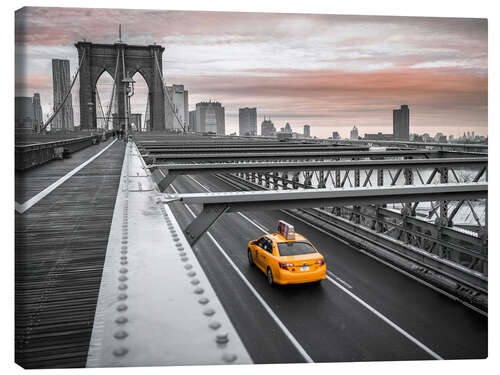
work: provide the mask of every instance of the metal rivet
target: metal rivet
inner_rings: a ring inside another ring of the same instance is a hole
[[[126,244],[129,242],[126,240],[121,241],[122,244]]]
[[[120,282],[124,282],[128,280],[128,279],[125,275],[121,275],[118,279]]]
[[[210,323],[209,326],[211,329],[216,330],[219,328],[220,328],[221,324],[219,322],[215,321],[214,321]]]
[[[118,287],[119,290],[125,290],[127,289],[127,285],[125,283],[121,283]]]
[[[122,303],[123,304],[119,304],[116,309],[118,311],[126,311],[128,307],[126,304]]]
[[[201,304],[204,305],[208,303],[209,301],[209,299],[205,297],[201,298],[197,301]]]
[[[186,274],[190,277],[194,277],[196,274],[196,272],[195,271],[191,271]]]
[[[183,267],[187,270],[188,270],[192,268],[193,266],[191,264],[187,264]]]
[[[197,279],[193,279],[192,281],[191,279],[191,284],[196,285],[197,285],[201,282]]]
[[[224,344],[228,342],[229,341],[228,334],[226,333],[220,333],[216,335],[216,342],[219,344]]]
[[[182,247],[183,245],[179,243],[178,244],[177,242],[176,247]]]
[[[200,287],[198,287],[194,289],[194,293],[198,294],[202,294],[204,291],[204,289]]]
[[[121,267],[123,268],[120,268],[119,272],[122,273],[127,273],[128,271],[129,270],[125,267]]]
[[[123,250],[122,249],[121,254],[126,254],[129,252],[127,250]]]
[[[118,300],[121,300],[122,301],[127,299],[128,297],[126,293],[120,293],[118,296]]]
[[[183,251],[178,254],[181,256],[186,256],[186,252],[183,252]]]
[[[125,265],[129,263],[127,262],[129,261],[123,260],[119,263],[122,265]]]
[[[235,354],[231,353],[225,353],[222,358],[226,362],[234,362],[236,360],[237,356]]]
[[[177,250],[182,252],[184,249],[183,245],[182,247],[181,245],[180,248],[179,246]]]
[[[127,354],[129,349],[122,347],[118,348],[113,350],[113,354],[116,356],[123,356]]]
[[[127,256],[121,256],[120,259],[123,260],[127,260]]]
[[[172,239],[176,242],[180,241],[180,239],[178,238],[174,238]]]
[[[126,245],[124,245],[120,248],[123,250],[127,250],[128,248],[128,246]]]
[[[215,314],[215,310],[211,308],[208,308],[204,310],[203,313],[203,314],[207,316],[211,316]]]
[[[124,324],[128,322],[128,319],[124,316],[120,316],[114,320],[118,324]]]
[[[185,262],[188,261],[188,257],[181,257],[181,261]]]
[[[119,340],[126,338],[128,335],[126,331],[120,330],[121,331],[117,331],[114,335],[114,337],[117,339],[121,339]]]

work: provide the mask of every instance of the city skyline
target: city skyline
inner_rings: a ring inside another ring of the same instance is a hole
[[[226,109],[226,130],[228,134],[238,130],[238,108],[243,107],[257,107],[259,124],[265,115],[271,117],[279,129],[286,121],[299,130],[306,123],[311,125],[311,135],[327,138],[334,129],[346,138],[354,123],[367,132],[392,132],[392,109],[406,102],[412,108],[411,133],[440,132],[447,134],[460,134],[470,129],[481,135],[487,135],[487,20],[479,19],[348,16],[293,14],[163,11],[137,11],[101,9],[24,8],[26,24],[16,26],[17,75],[25,75],[25,80],[16,79],[16,96],[30,96],[35,92],[40,92],[44,116],[51,108],[52,84],[49,66],[52,57],[70,59],[72,75],[76,70],[77,56],[74,41],[86,39],[95,42],[114,42],[118,39],[117,24],[122,23],[123,41],[130,44],[147,44],[155,42],[166,47],[163,68],[166,84],[182,84],[190,91],[190,104],[211,99],[222,102]],[[141,94],[139,78],[134,112],[144,112],[146,97]],[[99,21],[113,19],[117,23]]]

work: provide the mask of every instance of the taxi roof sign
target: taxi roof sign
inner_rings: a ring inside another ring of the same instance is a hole
[[[282,220],[279,220],[278,223],[277,229],[277,233],[281,234],[286,240],[294,240],[295,238],[295,233],[293,225],[289,224]]]

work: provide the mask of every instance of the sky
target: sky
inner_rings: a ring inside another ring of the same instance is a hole
[[[381,132],[392,133],[392,110],[406,103],[410,109],[410,133],[439,133],[460,135],[469,130],[487,136],[488,104],[488,42],[487,19],[325,15],[269,13],[169,11],[66,8],[24,8],[16,13],[16,96],[29,96],[40,92],[44,114],[48,114],[53,106],[51,58],[70,59],[71,71],[75,74],[78,64],[75,42],[81,40],[111,44],[118,40],[118,24],[122,24],[122,41],[131,44],[160,44],[166,48],[163,57],[163,74],[167,84],[183,84],[188,91],[190,110],[202,100],[218,100],[226,109],[226,134],[238,131],[238,107],[257,107],[259,133],[263,116],[269,116],[278,129],[288,121],[294,131],[302,132],[304,123],[311,125],[311,135],[324,138],[337,130],[344,138],[355,124],[361,134]],[[132,99],[132,112],[145,112],[147,84],[136,74],[136,92]],[[103,76],[97,85],[101,99],[106,104],[113,78]],[[78,113],[78,84],[72,91],[74,110]]]

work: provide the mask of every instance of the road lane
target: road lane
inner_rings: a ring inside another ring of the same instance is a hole
[[[485,358],[487,354],[487,318],[448,298],[439,293],[353,249],[352,247],[327,235],[280,211],[267,211],[260,213],[246,212],[246,216],[260,225],[269,228],[274,228],[278,219],[283,219],[294,225],[296,230],[311,240],[325,256],[329,270],[352,286],[354,293],[421,341],[425,343],[442,356],[450,359],[473,358]],[[230,191],[235,189],[214,176],[192,176],[198,181],[213,191]]]
[[[272,288],[267,285],[265,277],[260,271],[250,268],[246,256],[247,240],[258,237],[263,232],[248,223],[246,219],[237,214],[227,214],[218,221],[211,232],[224,249],[228,252],[232,260],[276,313],[315,361],[336,361],[430,359],[429,355],[363,307],[340,289],[326,283],[319,288],[309,285],[302,285]],[[175,186],[179,191],[186,192],[200,191],[200,186],[188,178],[176,180]],[[227,266],[216,273],[206,269],[208,277],[217,282],[223,272],[225,277],[231,277],[231,270]],[[200,243],[195,247],[197,256],[203,258],[213,251]],[[214,262],[221,266],[224,262],[220,256],[205,264],[210,270]],[[223,304],[225,303],[223,293],[234,286],[230,284],[220,292],[214,287]],[[258,346],[253,348],[246,346],[252,356],[255,351],[267,350],[257,341]],[[243,322],[239,322],[238,314],[231,317],[237,330]],[[239,309],[254,308],[243,300],[243,304]],[[244,335],[240,331],[240,335],[245,343]],[[233,301],[225,301],[233,306]],[[193,207],[196,213],[198,208]]]

